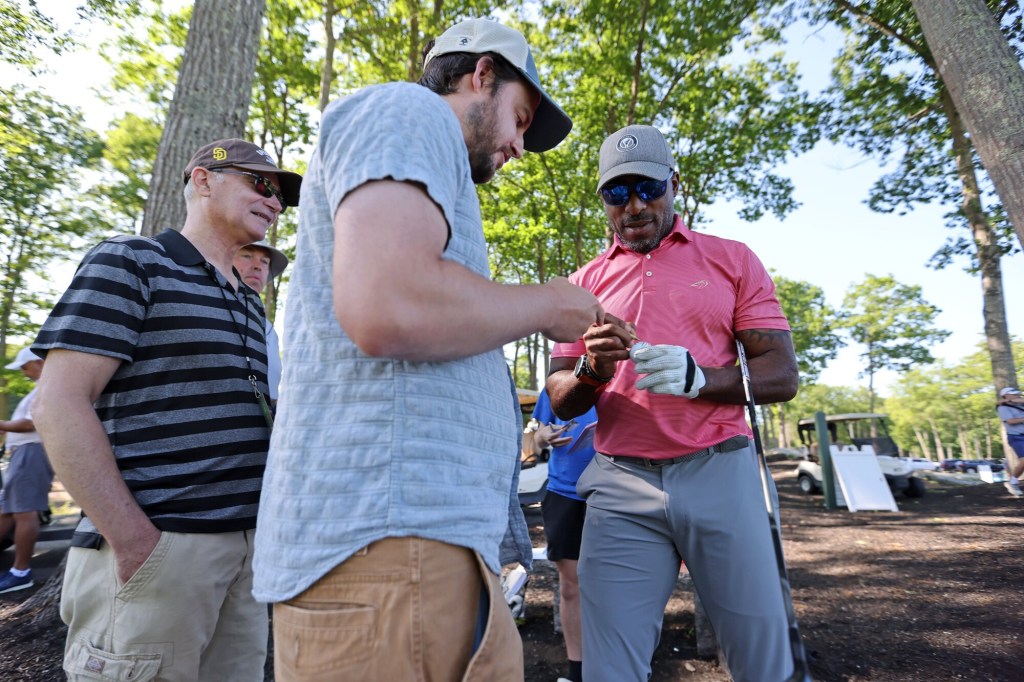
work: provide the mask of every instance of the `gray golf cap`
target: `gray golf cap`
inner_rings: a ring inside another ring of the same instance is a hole
[[[270,254],[269,278],[273,279],[279,276],[286,268],[289,263],[288,257],[281,251],[271,246],[265,241],[261,240],[247,245],[243,248],[263,249]]]
[[[608,136],[601,145],[599,157],[599,178],[598,189],[617,177],[628,175],[636,175],[658,180],[665,180],[675,168],[675,163],[666,140],[658,129],[648,125],[631,125],[617,131]]]
[[[424,67],[436,56],[453,53],[481,54],[491,52],[498,54],[505,58],[540,95],[541,99],[531,124],[524,135],[524,149],[533,152],[544,152],[557,146],[569,133],[572,127],[572,120],[551,98],[540,85],[536,66],[530,48],[523,35],[516,30],[489,19],[478,18],[463,21],[449,28],[436,41],[424,60]]]

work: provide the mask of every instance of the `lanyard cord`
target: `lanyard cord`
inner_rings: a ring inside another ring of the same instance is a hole
[[[218,289],[224,302],[225,306],[236,332],[242,344],[244,356],[248,369],[248,379],[253,389],[255,397],[263,412],[269,428],[273,426],[272,412],[264,396],[259,388],[248,351],[248,336],[249,328],[248,305],[248,296],[243,293],[242,298],[244,309],[244,316],[245,330],[244,334],[235,317],[223,287],[217,279],[214,268],[208,261],[205,266]],[[237,291],[241,291],[241,282],[236,279],[238,286]]]

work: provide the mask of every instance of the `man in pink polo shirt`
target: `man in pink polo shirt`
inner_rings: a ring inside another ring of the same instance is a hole
[[[656,127],[633,125],[613,133],[601,145],[599,191],[616,238],[613,246],[571,276],[569,280],[595,293],[608,314],[606,325],[592,325],[578,342],[555,345],[547,387],[555,413],[566,420],[596,406],[599,419],[594,443],[598,454],[580,477],[576,492],[588,502],[579,569],[583,622],[583,677],[588,682],[646,682],[660,633],[664,609],[676,582],[680,561],[684,559],[736,680],[778,682],[793,674],[786,615],[755,450],[744,414],[744,393],[734,340],[741,340],[748,358],[754,397],[762,404],[790,400],[797,392],[798,372],[789,327],[775,294],[774,285],[760,261],[744,244],[690,231],[672,209],[680,181],[669,146]]]

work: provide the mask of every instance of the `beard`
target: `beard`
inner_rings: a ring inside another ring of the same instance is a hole
[[[491,180],[496,172],[494,157],[497,146],[494,140],[494,132],[497,118],[496,111],[495,98],[493,94],[488,104],[478,103],[471,106],[467,112],[467,122],[468,129],[467,144],[472,181],[476,184],[483,184]]]
[[[674,208],[671,201],[665,210],[660,213],[644,213],[628,219],[621,220],[615,230],[620,241],[624,247],[633,252],[645,254],[655,249],[666,236],[672,231],[674,224]],[[656,227],[653,235],[646,238],[631,240],[624,238],[625,228],[633,223],[648,221],[652,221]]]

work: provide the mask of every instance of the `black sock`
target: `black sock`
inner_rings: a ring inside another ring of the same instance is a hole
[[[582,662],[569,659],[568,662],[569,665],[568,670],[568,679],[572,682],[582,682]]]

